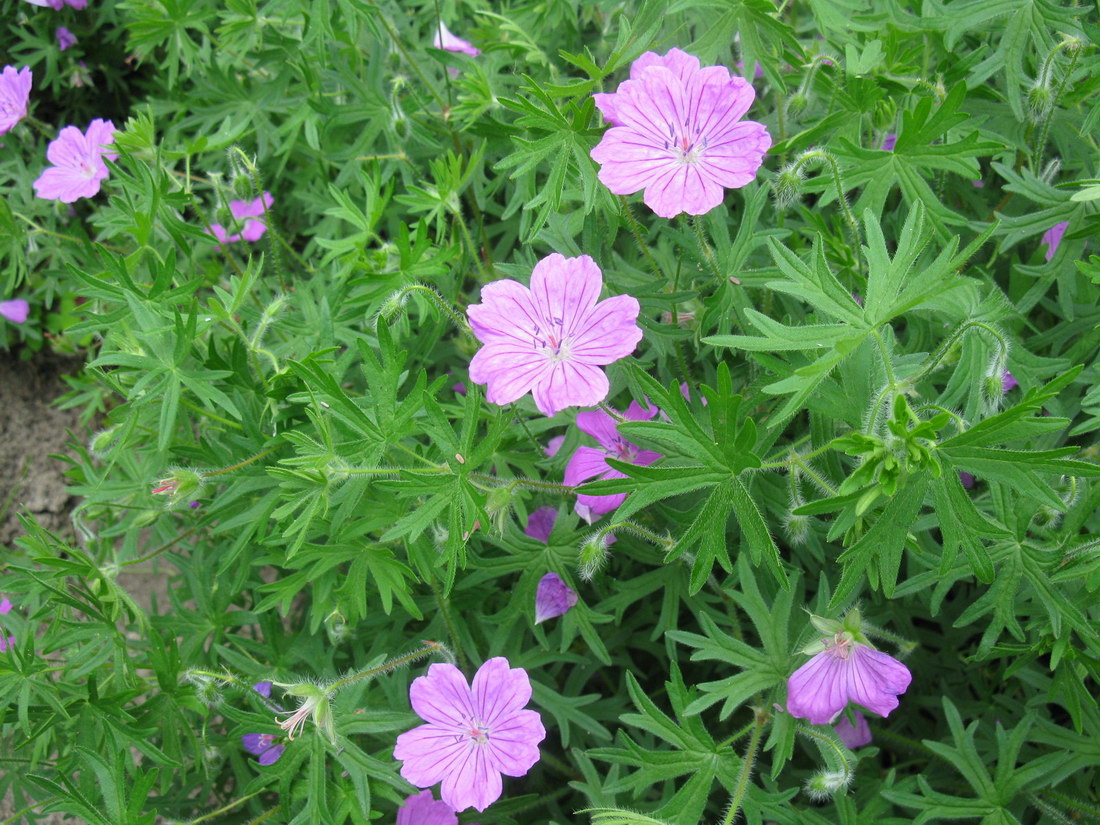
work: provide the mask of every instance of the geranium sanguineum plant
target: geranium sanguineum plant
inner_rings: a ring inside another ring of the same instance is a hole
[[[633,296],[621,295],[599,301],[603,282],[601,270],[589,255],[570,258],[554,253],[538,262],[533,270],[529,288],[513,280],[498,280],[481,288],[481,303],[469,306],[468,315],[474,336],[484,344],[471,361],[469,373],[472,382],[487,385],[486,399],[498,405],[508,404],[531,392],[539,412],[549,417],[570,406],[592,406],[607,398],[609,382],[601,367],[631,354],[643,335],[636,321],[641,306]]]
[[[546,734],[538,711],[524,709],[531,696],[530,680],[524,668],[511,668],[505,658],[495,657],[484,662],[469,685],[457,667],[448,663],[431,664],[427,675],[416,678],[410,688],[410,702],[415,712],[427,723],[398,736],[393,757],[402,761],[401,776],[422,789],[441,782],[440,798],[458,812],[473,807],[481,812],[499,798],[503,789],[501,775],[523,777],[539,759],[539,744]]]
[[[643,200],[659,217],[671,218],[681,213],[700,216],[722,204],[725,188],[741,188],[753,180],[772,141],[763,123],[740,120],[755,100],[753,85],[720,65],[701,68],[699,59],[676,48],[662,56],[649,51],[633,63],[630,79],[622,82],[613,94],[597,94],[596,103],[612,126],[590,155],[600,165],[599,178],[614,194],[629,195],[645,189]]]

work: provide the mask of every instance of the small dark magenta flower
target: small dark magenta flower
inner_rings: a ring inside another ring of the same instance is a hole
[[[578,413],[576,421],[578,428],[595,439],[600,447],[579,446],[570,459],[565,469],[564,482],[565,486],[575,486],[591,478],[607,479],[626,478],[625,474],[610,467],[606,459],[611,458],[642,466],[648,466],[662,457],[659,453],[640,448],[624,439],[618,432],[618,426],[614,418],[603,410]],[[578,494],[575,506],[575,512],[590,523],[600,516],[619,507],[625,499],[626,493],[607,495]],[[630,421],[649,420],[659,413],[656,407],[644,409],[633,401],[623,416]]]
[[[896,145],[898,135],[895,133],[888,133],[884,138],[880,148],[883,151],[892,152]]]
[[[7,597],[3,597],[0,601],[0,615],[4,615],[8,613],[12,610],[12,603]]]
[[[273,764],[281,757],[285,749],[284,744],[276,743],[274,734],[251,733],[242,735],[242,746],[249,752],[257,756],[259,764],[265,766]]]
[[[409,796],[398,811],[396,819],[396,825],[458,825],[458,818],[454,811],[443,801],[435,800],[431,790],[424,790],[417,794]]]
[[[530,514],[525,531],[527,536],[546,543],[554,526],[558,512],[556,507],[545,506],[537,509]]]
[[[815,646],[824,648],[790,676],[787,685],[788,692],[787,709],[795,718],[804,718],[814,724],[831,724],[851,701],[870,711],[885,717],[899,705],[897,696],[905,692],[913,676],[902,662],[855,639],[851,631],[836,632],[832,639],[823,639]]]
[[[15,299],[6,301],[0,301],[0,316],[2,316],[12,323],[24,323],[28,317],[29,311],[29,303],[23,299]]]
[[[55,35],[59,46],[60,51],[64,51],[76,44],[78,40],[74,34],[66,27],[61,26],[56,29]]]
[[[1018,381],[1010,371],[1004,370],[1002,374],[1002,392],[1006,394],[1010,391],[1018,386]]]
[[[752,182],[772,141],[763,123],[740,120],[754,102],[755,93],[750,83],[721,66],[701,67],[698,58],[674,48],[664,57],[648,51],[633,63],[630,79],[622,82],[613,94],[596,94],[595,103],[612,126],[589,155],[601,166],[597,177],[615,194],[628,195],[644,190],[643,200],[659,217],[670,218],[682,213],[701,216],[723,203],[725,188],[740,188]]]
[[[511,668],[504,657],[493,657],[478,669],[471,686],[456,666],[448,663],[432,663],[426,676],[415,678],[410,688],[410,701],[414,711],[427,723],[397,736],[393,757],[402,761],[401,776],[422,789],[441,782],[440,798],[456,812],[472,807],[482,812],[502,794],[502,775],[523,777],[539,759],[538,745],[546,736],[538,711],[523,709],[531,697],[530,679],[523,668]]]
[[[270,698],[272,685],[272,682],[268,681],[263,681],[253,684],[253,690],[266,698]]]
[[[577,593],[564,582],[558,574],[551,572],[544,575],[539,582],[535,599],[535,624],[539,624],[545,620],[563,615],[579,602]]]
[[[469,306],[467,312],[474,336],[484,344],[470,362],[469,377],[473,383],[487,385],[486,399],[493,404],[506,405],[531,392],[539,412],[549,417],[570,406],[592,406],[603,400],[609,392],[609,381],[601,368],[631,354],[643,336],[636,322],[640,307],[636,298],[623,294],[600,301],[603,275],[593,259],[586,255],[570,258],[554,253],[536,263],[531,276],[530,288],[510,279],[497,280],[481,288],[481,303]]]
[[[842,715],[835,725],[834,730],[848,749],[852,750],[870,743],[872,736],[868,721],[862,713],[855,710],[854,714],[856,722],[854,728],[846,715]]]
[[[974,475],[964,471],[959,471],[959,478],[963,487],[967,489],[973,489],[976,483],[976,479]]]
[[[1046,231],[1042,237],[1042,243],[1047,244],[1047,250],[1044,257],[1047,262],[1051,261],[1055,254],[1069,225],[1069,221],[1064,221],[1056,224]]]

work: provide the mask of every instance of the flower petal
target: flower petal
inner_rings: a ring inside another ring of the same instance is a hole
[[[563,482],[567,486],[576,486],[585,481],[610,471],[610,467],[606,464],[606,452],[592,447],[580,446],[571,457],[566,467]]]
[[[506,340],[534,349],[535,332],[540,326],[541,321],[528,288],[513,280],[503,279],[485,285],[481,290],[481,303],[468,306],[467,312],[474,335],[483,343],[487,344],[497,340]]]
[[[417,787],[429,787],[442,780],[460,766],[467,757],[469,750],[474,747],[472,740],[451,728],[444,728],[427,723],[397,736],[393,754],[394,758],[403,762],[400,772],[401,776]]]
[[[558,340],[571,339],[577,334],[578,329],[588,326],[590,313],[599,298],[602,285],[602,273],[592,258],[587,255],[570,258],[554,253],[537,262],[532,272],[530,284],[530,292],[538,314],[558,335]]]
[[[443,779],[440,791],[441,799],[453,808],[458,813],[470,807],[482,811],[499,798],[502,792],[502,782],[500,774],[491,763],[491,758],[487,746],[470,745]]]
[[[429,667],[427,675],[414,679],[410,687],[410,703],[414,711],[427,722],[444,727],[450,726],[463,729],[474,712],[470,697],[470,689],[464,676],[456,666],[448,663],[434,663]]]
[[[504,775],[515,777],[524,776],[540,758],[538,744],[545,739],[546,733],[539,713],[532,710],[521,710],[514,713],[505,721],[492,731],[488,744],[493,766]]]
[[[507,342],[493,342],[486,345],[475,354],[470,364],[469,371],[470,380],[488,387],[486,397],[491,403],[503,405],[516,401],[528,392],[550,370],[551,365],[545,356],[531,348]]]
[[[589,312],[572,337],[570,353],[573,358],[582,363],[600,366],[612,363],[631,354],[643,337],[643,332],[636,322],[640,309],[639,301],[631,295],[618,295],[600,302]]]
[[[535,379],[532,394],[539,412],[551,417],[564,408],[572,406],[593,406],[606,398],[610,388],[606,375],[597,366],[572,361],[544,361],[547,366]]]
[[[530,700],[532,691],[529,677],[523,668],[510,668],[507,659],[500,657],[495,657],[486,661],[475,674],[470,690],[475,717],[485,724],[492,731],[500,723],[525,706]]]

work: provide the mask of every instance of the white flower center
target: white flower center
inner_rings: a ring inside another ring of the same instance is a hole
[[[477,719],[468,719],[466,730],[464,736],[468,738],[471,744],[478,746],[482,746],[488,743],[489,739],[489,729],[483,722]]]

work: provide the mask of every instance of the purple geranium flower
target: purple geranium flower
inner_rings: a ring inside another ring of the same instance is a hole
[[[88,0],[26,0],[30,3],[42,7],[48,7],[57,10],[61,10],[66,4],[77,10],[82,10],[86,8]]]
[[[524,668],[511,668],[505,658],[493,657],[480,666],[470,686],[457,667],[448,663],[431,664],[427,674],[414,680],[410,689],[410,701],[415,712],[428,723],[398,736],[393,757],[403,761],[401,776],[421,789],[441,782],[441,799],[456,812],[472,807],[482,811],[502,794],[501,774],[517,777],[525,775],[539,758],[538,744],[546,737],[539,713],[524,708],[531,696],[530,680]]]
[[[475,47],[469,42],[454,35],[441,21],[440,23],[433,42],[434,48],[455,52],[463,53],[473,57],[480,55],[481,51]]]
[[[102,180],[108,177],[109,171],[103,159],[115,160],[119,154],[103,148],[113,143],[115,130],[112,122],[96,118],[83,133],[76,126],[67,126],[61,130],[58,137],[49,144],[46,157],[54,165],[45,170],[33,184],[37,197],[71,203],[80,198],[92,197],[99,192]]]
[[[285,749],[284,745],[275,741],[275,735],[271,734],[252,733],[242,735],[242,745],[249,752],[259,757],[258,762],[262,765],[271,765],[280,758]],[[270,697],[272,682],[268,681],[262,681],[253,684],[253,690],[257,693],[266,698]]]
[[[857,710],[854,714],[856,723],[854,728],[846,715],[841,716],[833,728],[848,749],[852,750],[870,743],[872,737],[868,721],[862,713]]]
[[[881,152],[882,151],[892,152],[895,148],[898,137],[896,133],[888,133],[884,138],[880,147]]]
[[[0,633],[0,652],[5,652],[10,648],[14,648],[16,641],[15,636],[9,636],[5,639],[3,633]]]
[[[1017,379],[1014,376],[1009,370],[1004,370],[1002,374],[1002,392],[1006,394],[1013,389],[1019,386]]]
[[[6,614],[10,612],[12,608],[12,604],[10,600],[6,597],[0,599],[0,615]]]
[[[17,71],[13,66],[5,66],[0,74],[0,135],[6,134],[22,119],[27,116],[27,109],[32,80],[32,72],[27,66]]]
[[[640,306],[634,296],[618,295],[599,302],[603,273],[587,254],[569,259],[555,252],[537,263],[531,275],[530,288],[512,280],[499,280],[482,287],[480,304],[471,305],[467,311],[474,335],[485,345],[473,356],[468,373],[472,382],[487,385],[486,400],[499,405],[509,404],[531,391],[539,411],[548,417],[569,406],[592,406],[603,400],[609,392],[609,382],[600,367],[631,354],[643,335],[636,322]]]
[[[544,453],[549,457],[553,457],[557,454],[565,440],[565,435],[559,435],[551,438],[544,449]]]
[[[763,124],[740,120],[756,96],[750,83],[720,66],[701,68],[698,59],[674,48],[664,57],[648,52],[632,66],[631,78],[621,83],[613,95],[597,95],[596,104],[613,124],[590,154],[601,166],[598,177],[614,194],[629,195],[644,189],[643,201],[658,215],[667,219],[683,212],[700,216],[723,203],[724,188],[740,188],[752,181],[772,140]]]
[[[579,412],[576,423],[579,429],[591,436],[598,442],[599,447],[579,446],[569,460],[564,475],[564,485],[575,486],[591,478],[608,479],[625,478],[626,475],[610,467],[605,459],[612,458],[645,467],[663,457],[658,453],[642,449],[627,441],[619,435],[616,421],[605,411]],[[578,494],[575,510],[580,516],[590,523],[600,516],[619,507],[625,499],[626,493],[607,495]],[[649,420],[659,413],[656,408],[644,409],[633,401],[623,417],[634,421]]]
[[[866,709],[885,717],[899,705],[897,696],[905,692],[913,678],[908,668],[895,658],[854,640],[851,633],[841,632],[829,640],[823,640],[824,649],[792,674],[788,680],[787,710],[795,717],[807,719],[814,724],[831,724],[851,701]]]
[[[24,323],[28,317],[29,311],[29,305],[27,301],[23,299],[14,299],[0,302],[0,315],[13,323]]]
[[[555,507],[545,506],[537,509],[530,515],[524,532],[527,536],[546,543],[553,528],[558,512]]]
[[[66,27],[61,26],[56,29],[55,34],[60,50],[64,51],[76,44],[78,40],[74,34]]]
[[[233,200],[229,202],[230,211],[234,219],[244,222],[240,232],[230,235],[221,224],[211,224],[210,231],[221,244],[243,241],[254,242],[259,240],[266,232],[267,227],[262,219],[267,211],[273,204],[273,198],[270,192],[265,191],[261,197],[249,201]]]
[[[967,489],[973,489],[976,482],[976,477],[972,474],[964,471],[960,471],[958,476],[963,487]]]
[[[563,615],[576,605],[578,598],[577,593],[564,582],[558,574],[552,572],[544,575],[539,581],[535,601],[535,624],[539,624],[545,620]]]
[[[1042,241],[1048,247],[1044,257],[1047,262],[1051,261],[1055,254],[1069,225],[1069,221],[1063,221],[1054,225],[1043,234]]]
[[[443,801],[435,800],[431,790],[424,790],[417,794],[409,796],[398,811],[396,819],[396,825],[458,825],[458,819],[454,811]]]
[[[284,745],[275,742],[275,735],[271,734],[250,733],[242,735],[242,745],[249,752],[258,756],[259,765],[271,765],[281,757],[285,749]]]

